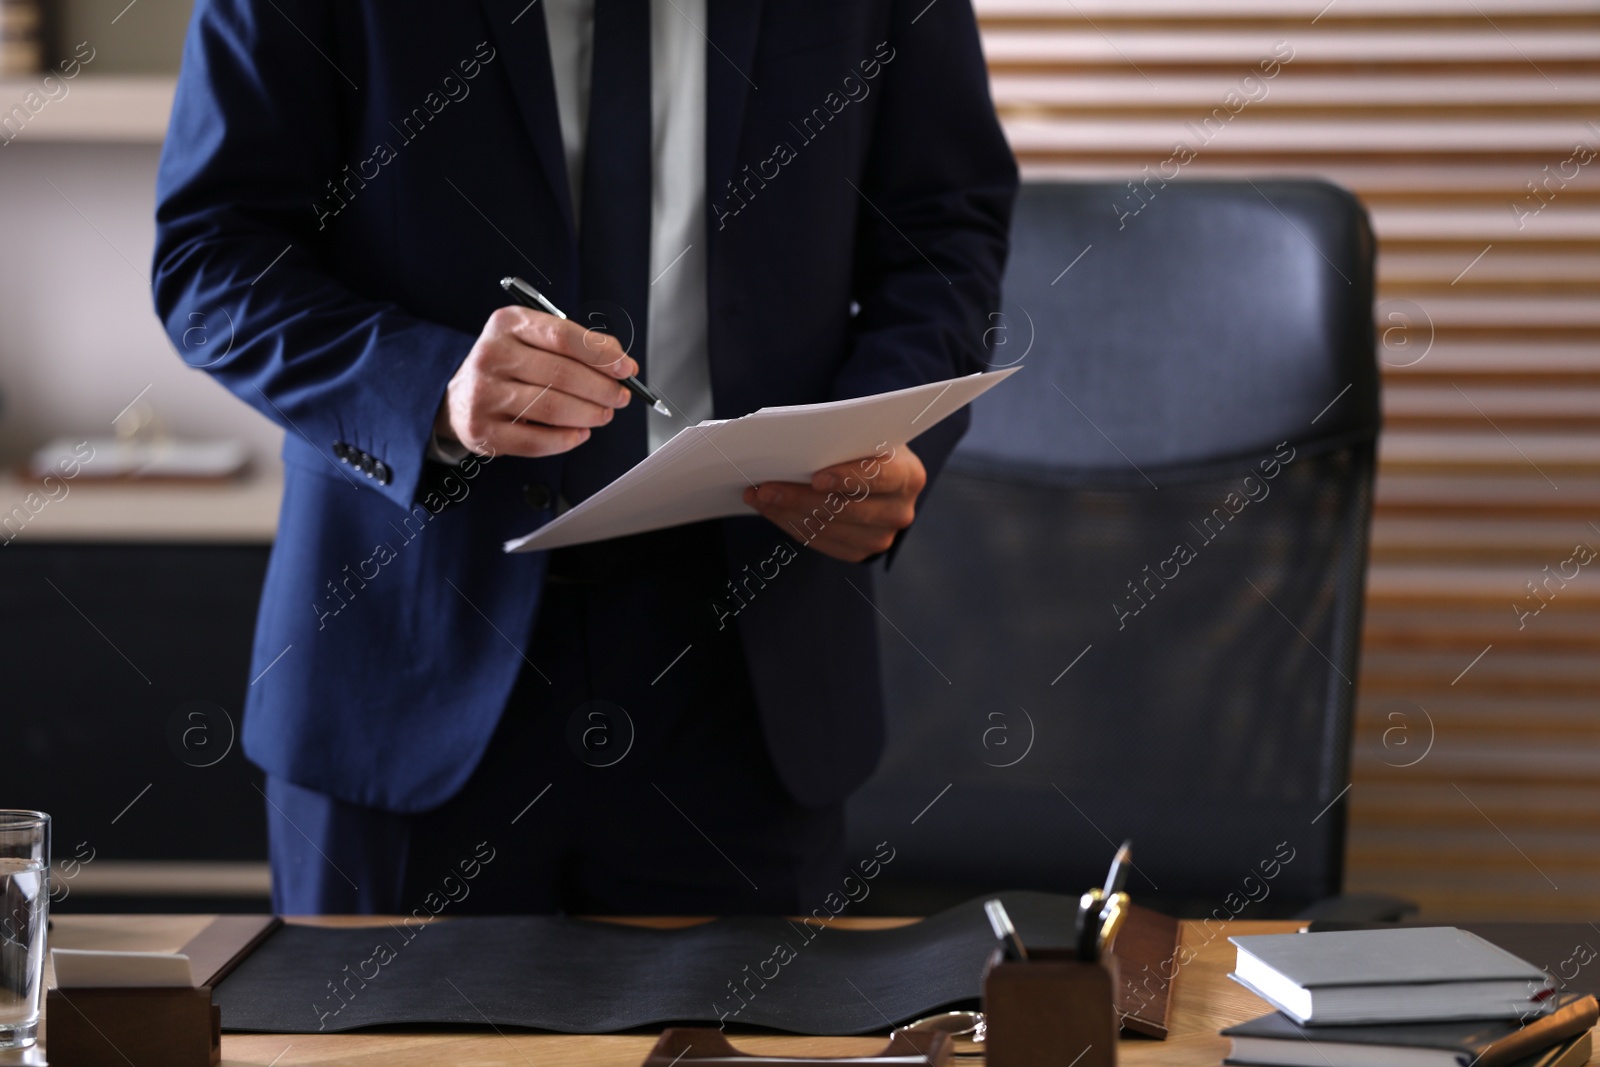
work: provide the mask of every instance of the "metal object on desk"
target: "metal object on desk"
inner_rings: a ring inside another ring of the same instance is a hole
[[[984,1056],[987,1025],[986,1015],[978,1011],[950,1011],[918,1019],[893,1031],[937,1032],[949,1035],[952,1040],[952,1055],[958,1058]]]
[[[881,1052],[865,1056],[769,1057],[743,1053],[733,1047],[719,1028],[667,1028],[643,1062],[643,1067],[673,1067],[696,1064],[723,1067],[760,1067],[764,1064],[781,1064],[785,1067],[886,1067],[904,1065],[920,1065],[924,1067],[946,1067],[951,1057],[952,1038],[944,1032],[897,1030]]]

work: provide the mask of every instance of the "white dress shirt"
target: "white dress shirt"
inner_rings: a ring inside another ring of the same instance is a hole
[[[700,29],[705,23],[706,0],[651,0],[652,63],[652,209],[645,379],[675,413],[669,418],[647,411],[647,449],[653,452],[683,427],[711,417],[713,408],[707,345],[705,132],[706,112],[706,40]],[[574,219],[581,218],[582,177],[592,69],[594,0],[542,0]],[[457,464],[469,453],[465,447],[435,437],[429,450],[431,458]]]
[[[706,81],[705,0],[652,0],[652,217],[645,381],[665,398],[675,418],[647,412],[648,446],[652,452],[683,427],[713,415],[707,342],[705,137]],[[581,217],[581,193],[593,50],[593,0],[543,0],[569,185],[575,216]]]

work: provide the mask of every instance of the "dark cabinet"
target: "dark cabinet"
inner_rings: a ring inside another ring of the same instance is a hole
[[[15,541],[0,547],[0,732],[5,744],[4,770],[0,772],[0,806],[43,809],[54,816],[54,858],[118,867],[131,861],[266,861],[261,774],[244,759],[238,741],[256,610],[269,550],[267,545],[58,543],[31,544]],[[72,891],[71,879],[57,879],[61,910],[145,909],[181,903],[162,894],[159,884],[132,896]],[[181,910],[263,908],[263,896],[195,897],[192,883]]]

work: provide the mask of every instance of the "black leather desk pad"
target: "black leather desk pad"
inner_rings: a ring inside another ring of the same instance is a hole
[[[798,1033],[847,1035],[877,1031],[979,997],[981,970],[996,941],[977,899],[912,925],[873,931],[810,927],[776,918],[731,918],[670,931],[546,916],[465,917],[407,930],[400,927],[329,928],[287,924],[276,931],[214,989],[225,1030],[280,1033],[332,1032],[379,1025],[511,1026],[580,1033],[604,1033],[673,1022],[765,1027]],[[1026,945],[1070,945],[1076,901],[1064,896],[1017,891],[1001,895]]]

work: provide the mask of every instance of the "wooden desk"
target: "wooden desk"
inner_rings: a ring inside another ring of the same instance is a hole
[[[584,1067],[588,1065],[637,1066],[655,1041],[655,1034],[587,1036],[517,1033],[454,1033],[223,1035],[224,1065],[368,1064],[377,1067],[450,1064]],[[1129,1037],[1121,1042],[1118,1062],[1126,1067],[1220,1064],[1227,1046],[1218,1029],[1270,1010],[1263,1002],[1225,978],[1235,956],[1226,936],[1239,933],[1283,932],[1296,926],[1289,922],[1243,922],[1225,925],[1184,923],[1182,959],[1191,961],[1180,968],[1170,1035],[1165,1042]],[[205,926],[211,916],[65,916],[55,918],[51,947],[174,952]],[[836,1055],[874,1051],[884,1043],[882,1038],[834,1038],[763,1035],[735,1037],[737,1046],[765,1055],[806,1053]],[[842,927],[864,928],[898,924],[902,920],[836,919]],[[37,1055],[0,1054],[0,1064],[38,1063]],[[343,924],[368,920],[317,920]]]

